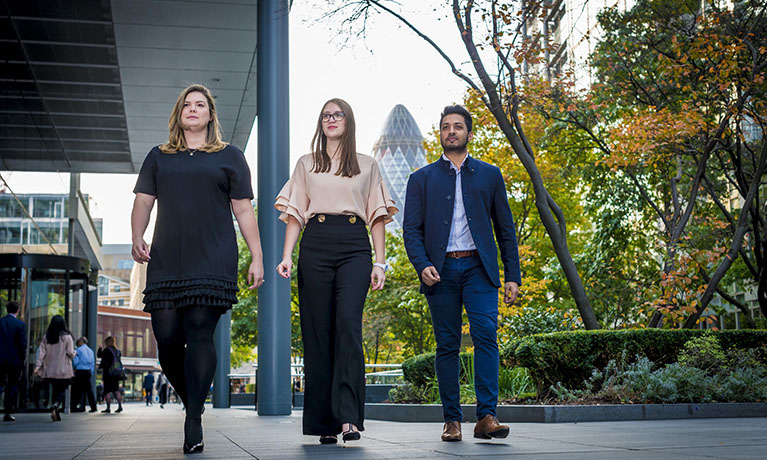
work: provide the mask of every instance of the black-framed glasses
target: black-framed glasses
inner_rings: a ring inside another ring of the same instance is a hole
[[[323,122],[328,122],[332,119],[334,121],[339,121],[344,120],[345,116],[345,113],[341,111],[336,111],[338,112],[330,113],[323,113],[321,118]]]

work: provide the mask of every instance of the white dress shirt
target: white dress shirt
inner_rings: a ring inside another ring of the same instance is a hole
[[[471,234],[466,214],[463,199],[461,179],[461,172],[466,159],[465,157],[459,170],[443,153],[442,159],[449,162],[451,168],[456,172],[455,193],[453,216],[446,252],[475,250],[476,246]]]

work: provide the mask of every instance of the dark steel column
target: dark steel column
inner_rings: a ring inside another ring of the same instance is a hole
[[[291,344],[290,317],[290,283],[276,274],[275,268],[281,259],[285,228],[273,206],[275,197],[289,176],[289,91],[288,0],[258,0],[257,75],[258,171],[258,218],[264,256],[265,284],[259,289],[258,310],[258,341],[257,408],[259,415],[289,415],[291,411],[290,351]]]
[[[214,343],[216,348],[217,360],[217,364],[213,384],[213,408],[230,408],[230,388],[228,375],[231,367],[230,351],[231,343],[231,310],[228,310],[220,319],[215,330],[214,337]]]
[[[84,335],[88,341],[88,346],[95,352],[100,345],[98,342],[98,287],[89,286],[86,280],[86,288],[87,292],[85,300],[86,322],[86,329]],[[96,379],[97,369],[92,369],[91,384],[95,396],[96,390]]]

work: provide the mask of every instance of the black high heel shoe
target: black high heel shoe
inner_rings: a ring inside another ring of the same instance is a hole
[[[356,441],[361,439],[361,435],[359,431],[356,430],[356,425],[349,423],[349,431],[342,431],[342,438],[345,444],[348,441]]]
[[[184,454],[194,454],[203,452],[204,448],[202,427],[200,418],[194,419],[186,416],[184,427],[185,441],[184,439],[183,450]]]

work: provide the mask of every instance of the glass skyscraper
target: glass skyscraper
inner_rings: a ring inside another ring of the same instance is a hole
[[[394,217],[394,221],[386,227],[390,230],[398,230],[402,228],[403,213],[407,181],[410,174],[414,171],[427,164],[423,147],[423,137],[413,117],[404,105],[398,104],[392,110],[386,120],[380,136],[373,146],[373,156],[378,161],[384,182],[400,210]]]

